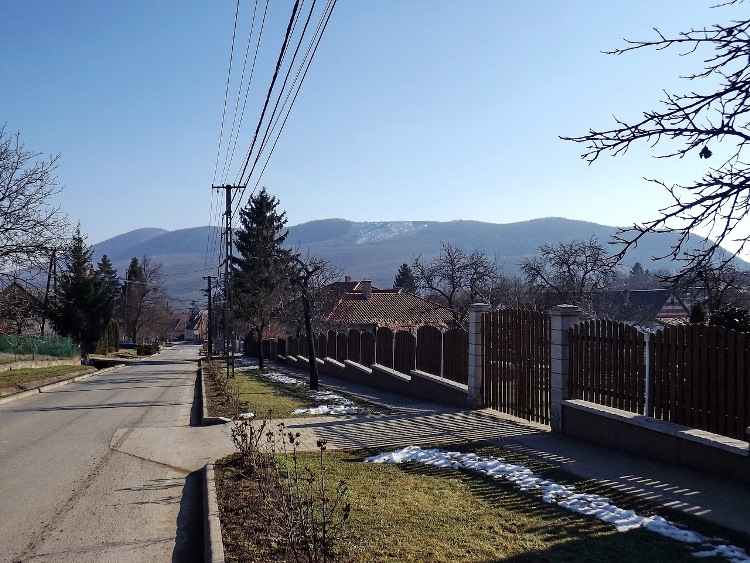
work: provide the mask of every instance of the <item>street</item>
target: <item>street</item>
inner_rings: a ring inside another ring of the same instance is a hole
[[[84,562],[203,561],[201,482],[200,468],[225,450],[227,441],[220,428],[190,427],[191,409],[194,400],[198,346],[176,346],[139,362],[81,381],[0,406],[0,561],[69,561]],[[221,441],[220,451],[211,451]]]

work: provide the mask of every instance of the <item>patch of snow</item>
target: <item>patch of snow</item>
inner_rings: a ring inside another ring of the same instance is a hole
[[[260,372],[254,375],[268,379],[277,383],[293,385],[304,385],[307,383],[303,380],[298,378],[292,377],[280,372]],[[254,366],[235,368],[239,371],[248,371],[253,369],[257,369],[257,364]]]
[[[312,391],[311,395],[314,400],[321,402],[334,402],[340,405],[349,405],[353,404],[351,400],[330,391]]]
[[[338,415],[357,414],[359,410],[355,407],[338,405],[319,405],[319,406],[308,408],[301,408],[293,410],[293,414],[322,415]]]
[[[255,418],[255,414],[252,412],[244,412],[246,413],[242,413],[237,416],[241,419],[250,419]]]
[[[500,458],[479,456],[473,453],[450,452],[438,449],[424,450],[417,446],[408,446],[401,449],[365,458],[365,462],[394,464],[411,462],[454,469],[464,468],[483,473],[493,478],[503,478],[517,485],[524,491],[541,490],[544,502],[553,503],[578,513],[585,514],[613,524],[619,532],[623,532],[640,527],[682,542],[699,545],[693,553],[695,557],[721,556],[734,563],[750,563],[750,556],[741,548],[727,544],[721,540],[708,538],[694,531],[679,527],[659,516],[648,517],[639,515],[631,510],[625,510],[612,504],[608,498],[594,494],[576,493],[573,487],[562,485],[537,475],[524,466],[507,463]]]
[[[316,402],[325,403],[315,407],[295,409],[292,414],[323,415],[338,415],[357,414],[360,410],[353,405],[352,401],[342,396],[330,391],[311,391],[310,395]],[[281,384],[294,385],[307,385],[307,381],[298,378],[292,377],[280,372],[269,372],[253,374]],[[248,371],[254,367],[238,368],[238,369]]]
[[[361,244],[381,241],[395,238],[402,235],[414,233],[427,227],[428,223],[422,223],[407,221],[395,221],[393,222],[376,222],[360,223],[352,226],[357,237],[356,244]]]

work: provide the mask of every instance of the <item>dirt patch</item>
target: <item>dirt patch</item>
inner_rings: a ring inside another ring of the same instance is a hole
[[[216,485],[217,498],[221,511],[222,537],[225,550],[225,559],[228,563],[244,561],[250,562],[295,561],[295,555],[288,539],[282,510],[279,501],[281,497],[280,485],[276,482],[271,482],[264,485],[266,490],[261,490],[261,480],[252,477],[242,463],[238,453],[216,463],[217,476]]]

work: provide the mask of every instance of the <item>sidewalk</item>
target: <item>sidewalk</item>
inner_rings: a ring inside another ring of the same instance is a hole
[[[502,447],[555,465],[583,478],[595,480],[628,494],[743,532],[750,535],[750,489],[745,484],[586,443],[550,432],[548,427],[523,421],[489,409],[463,410],[442,406],[320,374],[319,381],[321,386],[393,409],[397,414],[374,417],[309,417],[284,420],[289,431],[300,432],[301,449],[316,449],[317,439],[326,439],[328,449],[377,448],[382,451],[413,444],[449,443],[464,440],[488,440]],[[306,372],[283,365],[270,363],[271,367],[305,376]]]

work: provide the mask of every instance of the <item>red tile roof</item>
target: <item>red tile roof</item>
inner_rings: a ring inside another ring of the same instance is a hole
[[[365,299],[361,292],[348,292],[343,295],[327,318],[329,324],[352,325],[392,325],[451,324],[453,316],[450,310],[442,306],[400,289],[382,290],[373,288],[370,299]]]

